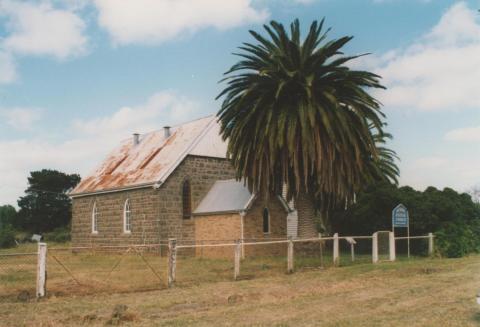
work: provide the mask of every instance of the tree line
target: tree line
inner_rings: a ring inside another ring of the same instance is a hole
[[[376,231],[387,230],[392,230],[391,219],[392,209],[401,202],[409,209],[411,235],[425,235],[431,231],[435,234],[436,247],[440,254],[449,257],[459,257],[468,253],[480,251],[480,204],[473,201],[471,195],[466,193],[460,193],[450,188],[438,189],[430,186],[423,191],[418,191],[408,186],[399,187],[386,182],[380,182],[369,186],[358,194],[356,203],[350,205],[346,208],[338,208],[330,214],[331,229],[345,235],[369,235]],[[404,230],[396,229],[396,233],[406,234]]]

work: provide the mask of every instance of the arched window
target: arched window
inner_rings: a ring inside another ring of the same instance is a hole
[[[130,233],[131,231],[131,213],[130,202],[128,198],[125,202],[124,206],[123,225],[124,229],[124,233]]]
[[[96,204],[96,202],[94,202],[92,210],[92,232],[93,234],[97,234],[98,232],[98,210]]]
[[[185,219],[187,219],[191,217],[192,210],[191,199],[191,189],[190,182],[189,180],[185,180],[182,187],[182,197],[183,217]]]
[[[268,234],[270,233],[270,216],[268,208],[265,207],[263,210],[263,233]]]

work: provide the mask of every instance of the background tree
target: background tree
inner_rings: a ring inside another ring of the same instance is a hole
[[[8,225],[12,225],[16,218],[17,212],[15,208],[13,206],[9,205],[2,205],[4,206],[0,206],[0,228],[1,228]]]
[[[225,73],[227,85],[217,98],[225,97],[218,115],[223,138],[229,140],[228,153],[237,172],[237,179],[245,179],[251,191],[267,194],[277,191],[287,184],[288,199],[294,199],[299,218],[297,234],[301,237],[316,236],[315,215],[315,205],[319,200],[322,208],[329,208],[331,202],[351,202],[356,192],[368,181],[376,180],[379,172],[383,172],[377,142],[385,139],[383,116],[379,103],[367,93],[366,88],[382,88],[377,75],[369,72],[352,70],[345,64],[359,56],[344,56],[340,49],[351,40],[351,36],[326,41],[328,31],[322,31],[323,23],[312,22],[307,37],[301,40],[299,20],[294,20],[288,34],[282,25],[274,21],[264,27],[269,37],[250,31],[258,44],[244,43],[237,55],[243,58]]]
[[[67,192],[78,184],[81,177],[77,174],[67,174],[54,170],[43,169],[45,170],[31,172],[28,181],[29,185],[25,192],[27,194],[18,200],[18,205],[20,209],[14,225],[18,228],[35,233],[43,233],[51,231],[56,228],[68,225],[71,219],[71,202]]]
[[[15,245],[15,233],[12,227],[12,224],[15,220],[17,214],[16,210],[13,206],[9,205],[0,206],[0,248],[11,247]]]

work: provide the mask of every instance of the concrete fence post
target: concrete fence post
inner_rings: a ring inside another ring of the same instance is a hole
[[[240,274],[240,267],[241,249],[241,244],[242,244],[238,239],[234,248],[234,280],[236,280],[239,278]]]
[[[335,233],[333,236],[333,262],[334,266],[339,266],[340,262],[339,251],[339,238],[338,233]]]
[[[46,295],[47,267],[46,268],[47,262],[47,244],[38,242],[38,247],[37,270],[36,293],[37,298],[43,297]]]
[[[372,236],[372,263],[378,263],[378,234],[376,231]]]
[[[396,256],[395,239],[394,232],[389,232],[389,259],[390,261],[394,261],[396,260]]]
[[[434,244],[433,233],[428,233],[428,255],[431,256],[433,255],[434,251]]]
[[[287,252],[287,273],[293,273],[294,269],[294,244],[292,238],[293,237],[289,237]]]
[[[169,239],[168,246],[169,251],[168,258],[168,287],[172,287],[174,285],[176,278],[176,263],[177,249],[176,245],[177,241],[176,239]]]

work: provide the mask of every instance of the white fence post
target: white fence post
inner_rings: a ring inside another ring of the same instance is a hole
[[[396,256],[395,239],[394,232],[389,232],[389,257],[390,261],[394,261],[396,260]]]
[[[169,251],[168,266],[168,287],[172,287],[176,279],[176,256],[177,252],[176,243],[176,239],[169,239],[168,247]]]
[[[234,255],[234,280],[237,280],[240,274],[240,267],[241,249],[241,243],[238,239],[236,242]]]
[[[47,260],[47,244],[38,242],[38,249],[37,270],[36,293],[36,298],[44,297],[46,294],[46,274],[47,268],[46,270]]]
[[[354,247],[354,243],[352,243],[350,244],[351,250],[351,261],[354,262],[355,260],[355,254]]]
[[[378,263],[378,234],[376,231],[372,236],[372,263]]]
[[[287,252],[287,272],[289,273],[293,273],[294,269],[294,244],[292,238],[293,237],[289,237]]]
[[[340,262],[339,253],[339,238],[338,233],[335,233],[333,236],[333,262],[334,266],[339,266]]]
[[[433,255],[434,251],[434,244],[433,233],[428,233],[428,255],[431,256]]]

